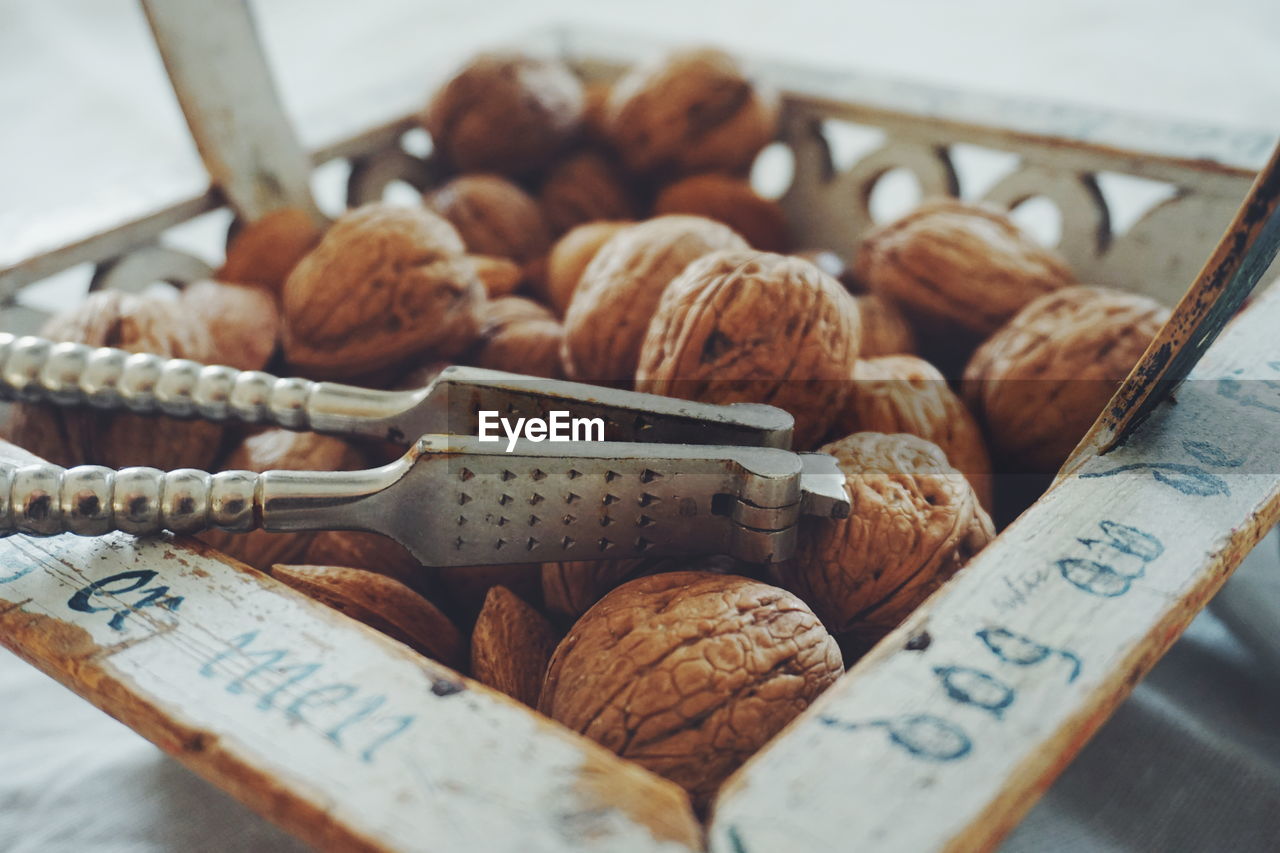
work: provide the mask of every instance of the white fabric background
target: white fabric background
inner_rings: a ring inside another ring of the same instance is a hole
[[[689,0],[445,3],[438,0],[256,0],[260,19],[290,109],[302,125],[326,103],[351,103],[361,91],[448,63],[474,48],[557,22],[589,24],[667,38],[713,40],[745,51],[1006,93],[1055,98],[1196,120],[1280,129],[1280,5],[1271,0],[1066,0],[1052,3],[928,0],[885,3],[800,0],[709,3]],[[1005,846],[1010,851],[1260,851],[1280,848],[1280,633],[1280,544],[1273,535],[1044,798]],[[0,0],[0,213],[57,217],[89,186],[130,190],[134,175],[167,174],[202,182],[202,172],[138,10],[130,0]],[[296,844],[115,722],[9,654],[0,652],[0,852],[285,850]]]

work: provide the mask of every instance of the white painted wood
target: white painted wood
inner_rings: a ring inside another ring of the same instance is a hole
[[[141,732],[195,770],[309,842],[333,849],[558,851],[567,850],[686,850],[698,844],[698,831],[683,792],[520,706],[239,564],[175,540],[142,540],[116,535],[96,540],[67,536],[42,540],[18,536],[0,541],[0,642]],[[0,445],[0,456],[6,463],[26,455],[9,445]]]
[[[987,849],[1005,835],[1280,515],[1280,290],[1274,288],[1224,333],[1171,403],[1164,403],[1124,448],[1091,461],[1032,507],[727,784],[714,810],[711,849],[734,852],[791,849],[906,851]]]

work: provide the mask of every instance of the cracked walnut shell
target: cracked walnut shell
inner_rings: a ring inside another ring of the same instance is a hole
[[[823,446],[820,451],[834,456],[843,472],[852,506],[849,517],[841,520],[803,519],[796,556],[775,569],[782,584],[812,604],[826,626],[857,652],[865,651],[894,627],[994,537],[993,525],[966,479],[950,465],[939,447],[914,435],[861,432]]]
[[[733,57],[720,50],[703,48],[677,51],[632,69],[614,84],[605,108],[605,131],[627,167],[635,172],[647,174],[684,174],[719,171],[742,174],[752,163],[759,151],[775,138],[779,107],[775,94],[751,80]]]
[[[477,310],[484,298],[484,288],[457,232],[444,218],[424,209],[373,203],[351,210],[335,221],[316,248],[299,261],[286,282],[283,295],[284,349],[289,365],[308,375],[321,378],[347,378],[395,366],[410,357],[428,354],[442,359],[456,354],[472,343],[478,330]]]
[[[958,370],[973,348],[1035,298],[1076,281],[1070,269],[1057,253],[1041,246],[1026,235],[1002,212],[987,205],[945,199],[927,202],[905,216],[871,231],[860,246],[854,265],[854,275],[873,291],[893,301],[903,310],[932,357],[946,371],[954,365]]]
[[[963,394],[984,426],[997,457],[1024,470],[1052,474],[1065,461],[1169,316],[1168,310],[1148,297],[1100,287],[1080,285],[1059,290],[1033,301],[979,348],[964,371]]]
[[[472,174],[457,177],[425,195],[424,200],[427,206],[450,222],[457,230],[469,253],[508,258],[524,265],[546,254],[551,244],[550,230],[539,204],[520,187],[500,176],[489,174]]]
[[[902,433],[919,436],[937,445],[945,454],[949,463],[968,479],[984,508],[990,511],[992,506],[991,463],[979,428],[973,416],[937,369],[922,359],[907,354],[859,360],[854,367],[852,385],[832,432],[833,437],[838,438],[858,432]]]
[[[569,68],[561,62],[514,54],[485,53],[474,58],[432,96],[422,117],[436,150],[451,167],[461,172],[492,171],[517,177],[543,168],[580,131],[584,108],[583,86]]]
[[[706,805],[725,778],[843,674],[843,664],[836,643],[806,604],[783,589],[742,577],[679,570],[634,580],[607,594],[576,623],[553,654],[538,709],[628,759],[685,787],[697,807]]]
[[[755,402],[773,404],[795,416],[795,447],[809,449],[826,436],[848,390],[850,372],[859,351],[860,331],[857,304],[842,286],[811,263],[795,257],[748,251],[715,252],[692,264],[666,289],[644,341],[636,378],[636,390],[712,403]]]
[[[621,230],[597,251],[581,277],[564,320],[565,334],[562,356],[568,377],[580,380],[632,380],[647,328],[667,286],[693,261],[718,249],[747,249],[747,244],[727,226],[701,217],[675,215],[655,218]]]

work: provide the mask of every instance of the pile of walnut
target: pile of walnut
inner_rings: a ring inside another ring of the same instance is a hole
[[[47,326],[49,337],[379,387],[419,387],[449,363],[615,384],[710,402],[764,401],[794,414],[796,447],[833,453],[845,473],[854,511],[844,522],[805,520],[798,556],[771,570],[714,557],[686,561],[565,563],[427,571],[390,540],[357,532],[207,534],[208,543],[435,659],[462,670],[680,785],[704,808],[722,781],[990,540],[1001,482],[992,472],[1052,473],[1164,321],[1166,311],[1144,298],[1077,283],[1061,257],[1029,240],[998,210],[953,200],[933,201],[867,235],[849,263],[790,234],[781,206],[753,191],[748,170],[777,132],[778,100],[727,54],[704,49],[678,52],[631,70],[610,86],[582,82],[561,63],[515,54],[473,59],[432,96],[421,116],[444,180],[413,207],[372,204],[345,213],[323,234],[298,212],[280,212],[243,228],[232,242],[217,281],[144,294],[98,293]],[[56,462],[234,469],[355,469],[386,460],[387,449],[315,435],[22,405],[9,426],[9,438]]]

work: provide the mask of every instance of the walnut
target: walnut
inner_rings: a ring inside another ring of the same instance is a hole
[[[491,299],[509,295],[516,291],[526,279],[525,271],[511,259],[473,254],[469,256],[477,276],[483,285],[486,295]]]
[[[584,95],[583,126],[584,134],[590,141],[598,143],[607,143],[608,137],[605,118],[609,99],[612,91],[612,84],[601,79],[584,82]]]
[[[584,615],[554,651],[538,708],[559,722],[686,788],[697,807],[705,806],[725,778],[843,674],[840,649],[807,605],[786,591],[748,578],[679,570],[630,581],[607,595]]]
[[[338,566],[376,572],[392,578],[422,593],[426,593],[430,586],[431,572],[420,564],[400,543],[386,536],[368,532],[341,530],[326,530],[313,533],[304,551],[296,561],[310,565]]]
[[[12,442],[53,463],[64,466],[93,464],[111,467],[150,466],[168,470],[185,467],[208,469],[216,457],[224,431],[218,424],[197,420],[182,420],[117,412],[26,403],[16,405],[6,433]],[[218,350],[207,326],[184,308],[180,300],[156,293],[132,294],[108,290],[93,293],[73,308],[48,320],[39,334],[54,341],[68,341],[205,362],[211,361]]]
[[[320,378],[344,378],[392,367],[411,357],[427,354],[444,359],[461,351],[472,342],[478,329],[476,313],[485,293],[457,232],[446,220],[427,210],[373,203],[348,212],[335,222],[317,247],[298,263],[285,284],[283,302],[285,357],[295,369]]]
[[[743,237],[754,248],[771,252],[784,252],[789,244],[788,230],[785,215],[777,202],[761,197],[746,180],[723,174],[703,174],[689,177],[667,186],[658,195],[654,204],[654,213],[658,215],[679,213],[703,216],[726,224]]]
[[[517,296],[508,296],[490,301],[482,313],[482,325],[479,342],[468,361],[480,367],[547,378],[559,378],[562,374],[560,354],[564,328],[548,309],[531,300]]]
[[[419,653],[455,669],[462,669],[466,660],[466,641],[455,625],[430,601],[399,582],[377,573],[344,567],[276,564],[269,570],[272,577],[300,592],[404,644]]]
[[[201,281],[190,284],[183,289],[180,299],[182,310],[199,319],[209,329],[214,347],[208,361],[244,370],[261,370],[267,365],[277,348],[280,335],[280,314],[276,300],[269,292],[255,286],[214,281]]]
[[[983,547],[994,535],[992,524],[963,475],[950,466],[940,448],[914,435],[860,432],[820,448],[835,457],[844,473],[852,505],[850,517],[839,521],[804,519],[796,556],[776,569],[782,584],[812,604],[829,629],[844,639],[856,654],[866,650],[904,618]]]
[[[605,132],[628,168],[638,173],[677,174],[716,171],[744,173],[759,152],[776,135],[778,112],[776,95],[751,80],[732,56],[713,48],[676,51],[653,62],[636,66],[613,85],[605,110]]]
[[[322,230],[305,211],[294,208],[285,208],[270,212],[257,221],[245,224],[230,240],[224,264],[215,275],[217,280],[259,286],[278,296],[289,274],[300,259],[318,243],[322,235]]]
[[[991,207],[948,199],[928,202],[902,218],[873,230],[862,243],[854,264],[855,275],[873,291],[895,302],[906,313],[932,360],[948,373],[957,372],[974,348],[1034,298],[1074,282],[1073,273],[1056,253],[1033,242],[1003,213]]]
[[[853,369],[853,382],[844,405],[837,417],[831,436],[839,438],[858,432],[907,433],[930,441],[943,451],[950,465],[965,475],[983,507],[990,511],[992,504],[991,463],[979,428],[972,414],[951,388],[942,374],[928,362],[909,354],[858,360]]]
[[[437,577],[440,587],[452,606],[450,611],[465,621],[473,620],[481,609],[489,590],[496,586],[504,586],[526,601],[540,605],[541,598],[539,564],[503,564],[462,567],[452,566],[440,567],[437,571]]]
[[[489,53],[476,56],[436,92],[425,109],[423,122],[439,155],[458,172],[493,171],[516,176],[536,171],[546,165],[580,130],[585,105],[582,84],[564,63],[521,55]]]
[[[644,341],[636,377],[636,390],[714,403],[767,402],[789,411],[796,419],[794,442],[797,448],[810,448],[827,434],[848,390],[850,371],[859,351],[858,305],[842,286],[808,262],[793,257],[748,251],[715,252],[692,264],[665,290]]]
[[[364,467],[364,460],[359,452],[345,441],[329,436],[271,428],[248,437],[232,450],[221,466],[222,470],[242,470],[260,472],[275,470],[318,471],[355,470]],[[310,531],[293,533],[271,532],[261,530],[239,533],[210,529],[197,535],[199,539],[242,562],[263,570],[278,562],[291,562],[299,560],[316,534]]]
[[[600,248],[583,273],[565,317],[565,335],[562,356],[568,377],[580,380],[631,380],[635,374],[639,353],[648,325],[665,289],[689,263],[717,249],[747,249],[745,241],[726,226],[704,218],[683,215],[659,217],[623,229]]]
[[[539,203],[554,233],[563,234],[578,225],[599,220],[630,220],[637,216],[639,205],[633,197],[624,177],[611,160],[597,151],[584,150],[562,160],[550,170],[539,192]]]
[[[1061,289],[1033,301],[977,350],[964,372],[963,394],[985,428],[997,456],[1025,471],[1054,473],[1078,443],[1169,316],[1169,311],[1149,298],[1100,287],[1079,285]]]
[[[854,296],[858,306],[861,325],[861,357],[866,358],[913,353],[917,346],[914,334],[908,322],[900,310],[890,301],[876,294],[863,294]]]
[[[635,575],[646,561],[642,559],[621,560],[567,561],[544,563],[541,568],[541,587],[545,608],[554,616],[572,619],[577,619],[602,597],[621,583]]]
[[[630,222],[593,222],[575,227],[556,242],[548,258],[546,274],[540,296],[562,317],[566,312],[584,271],[599,249]]]
[[[454,178],[439,188],[426,194],[424,199],[428,207],[448,220],[457,230],[469,252],[484,255],[509,258],[523,264],[546,254],[551,244],[550,232],[540,205],[519,186],[497,175],[475,174]]]
[[[558,640],[558,634],[545,617],[505,587],[495,586],[489,590],[473,630],[471,644],[471,673],[473,678],[532,707],[536,707],[549,661]]]

